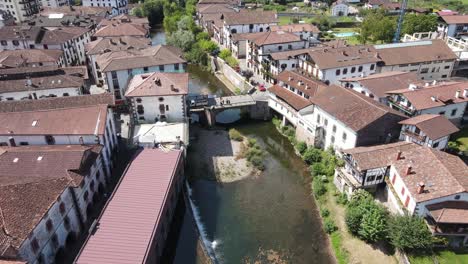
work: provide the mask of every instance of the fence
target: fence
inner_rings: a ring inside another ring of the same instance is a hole
[[[222,73],[234,86],[238,88],[243,92],[247,91],[252,88],[254,87],[248,83],[245,79],[246,78],[242,76],[228,65],[226,62],[218,57],[217,57],[213,59],[217,61],[214,63],[218,66],[216,70]]]

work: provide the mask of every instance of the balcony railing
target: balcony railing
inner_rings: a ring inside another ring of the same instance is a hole
[[[426,138],[426,136],[422,136],[413,132],[408,130],[409,129],[405,129],[403,132],[403,134],[408,136],[412,138],[414,138],[419,141],[424,142]]]
[[[401,101],[396,100],[391,97],[389,97],[388,100],[392,105],[398,108],[404,112],[412,116],[413,115],[414,115],[416,111],[408,107],[401,104]]]

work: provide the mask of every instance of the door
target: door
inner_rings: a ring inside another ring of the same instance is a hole
[[[165,114],[165,105],[164,104],[160,104],[159,107],[160,113],[161,115]]]

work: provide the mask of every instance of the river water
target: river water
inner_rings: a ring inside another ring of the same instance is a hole
[[[199,171],[191,165],[197,155],[197,151],[189,148],[188,152],[186,173],[192,190],[192,200],[199,215],[199,220],[208,241],[220,263],[299,263],[334,263],[333,259],[330,255],[326,237],[322,229],[318,211],[314,200],[310,194],[310,175],[301,159],[296,156],[293,148],[287,139],[280,135],[270,122],[257,122],[249,121],[231,125],[247,136],[255,138],[266,152],[265,159],[266,170],[259,176],[255,176],[231,183],[220,183],[208,180],[213,178],[213,174],[208,176],[206,171]],[[192,218],[186,213],[181,227],[174,258],[176,264],[192,264],[204,263],[200,250],[197,250],[197,238]],[[210,73],[195,65],[191,65],[187,68],[190,75],[189,94],[211,94],[222,96],[230,94],[229,90]],[[160,32],[153,32],[153,43],[165,38]],[[205,147],[216,147],[216,142],[211,146]]]

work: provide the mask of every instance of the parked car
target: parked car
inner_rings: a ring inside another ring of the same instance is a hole
[[[258,86],[258,90],[262,92],[265,92],[266,90],[265,85],[263,84],[259,84]]]

